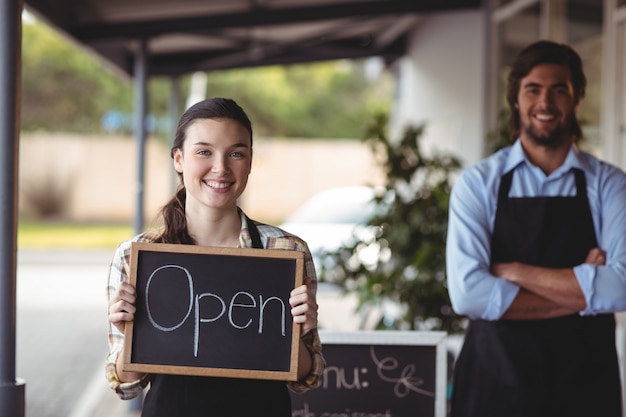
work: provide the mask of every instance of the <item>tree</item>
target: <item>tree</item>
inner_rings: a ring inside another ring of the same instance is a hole
[[[361,134],[361,128],[376,112],[389,110],[391,100],[391,82],[385,75],[376,81],[370,81],[364,76],[364,62],[344,60],[303,64],[240,69],[210,72],[208,76],[207,91],[209,95],[235,97],[249,115],[254,125],[255,133],[264,136],[308,138],[358,138]]]
[[[208,74],[206,96],[233,97],[246,111],[253,122],[256,135],[274,137],[321,138],[358,138],[361,133],[360,128],[376,111],[389,110],[392,93],[391,75],[383,72],[376,81],[366,77],[365,61],[342,60],[308,64],[213,71]],[[103,116],[108,115],[111,125],[121,125],[118,131],[131,134],[133,123],[133,84],[108,68],[92,54],[76,46],[42,23],[35,21],[23,24],[22,105],[22,129],[28,131],[105,132],[102,122]],[[171,80],[166,77],[151,77],[148,84],[148,104],[151,120],[157,121],[155,133],[165,137],[169,136],[168,113],[168,104],[171,93]],[[180,108],[184,109],[186,92],[190,83],[190,75],[180,76],[181,88]]]
[[[396,306],[400,310],[384,315],[377,327],[382,328],[444,330],[451,332],[463,330],[463,318],[455,314],[452,310],[446,285],[445,264],[445,242],[447,226],[449,197],[452,184],[452,177],[460,168],[460,162],[454,157],[442,155],[429,158],[424,155],[419,145],[424,126],[408,128],[399,142],[392,142],[387,137],[387,117],[379,114],[368,128],[366,137],[387,172],[387,184],[376,200],[381,210],[368,224],[379,231],[366,241],[360,239],[354,244],[342,247],[336,252],[327,254],[322,264],[321,279],[342,284],[347,291],[358,294],[360,312],[366,312],[375,307]],[[379,255],[373,263],[362,254],[373,250]]]
[[[132,88],[129,81],[123,82],[111,71],[106,70],[94,57],[74,46],[43,24],[35,22],[23,24],[22,55],[22,100],[21,121],[22,129],[30,131],[39,130],[53,131],[96,132],[100,131],[100,119],[106,110],[116,107],[129,112],[132,106]]]

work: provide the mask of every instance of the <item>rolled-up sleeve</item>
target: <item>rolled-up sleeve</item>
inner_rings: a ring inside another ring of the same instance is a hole
[[[497,278],[490,273],[491,239],[493,219],[495,212],[495,197],[493,193],[485,192],[485,179],[480,177],[477,170],[463,171],[455,183],[450,198],[448,228],[446,251],[446,263],[448,288],[453,308],[458,314],[466,315],[472,318],[481,318],[487,320],[498,320],[510,306],[519,291],[518,286]]]
[[[575,267],[574,272],[587,301],[587,308],[580,314],[589,315],[626,311],[626,176],[621,170],[606,164],[601,164],[594,179],[595,183],[590,192],[589,199],[598,238],[598,246],[607,252],[605,265],[599,266],[588,264],[583,264]]]
[[[618,267],[612,266],[601,267],[589,264],[583,264],[574,268],[574,272],[585,296],[587,307],[581,314],[588,315],[626,311],[626,285],[624,274],[623,265]]]
[[[320,379],[326,367],[326,363],[322,353],[322,346],[317,329],[313,329],[306,334],[302,336],[301,340],[312,358],[312,364],[310,372],[302,379],[298,381],[289,383],[289,386],[294,392],[301,393],[317,387],[319,385]],[[299,242],[298,249],[304,252],[305,258],[305,275],[311,278],[311,283],[315,296],[317,293],[317,280],[315,268],[312,256],[305,242]]]
[[[134,398],[142,394],[143,390],[149,384],[149,374],[145,374],[143,378],[139,380],[125,383],[120,382],[116,368],[116,363],[119,352],[112,352],[107,356],[106,369],[106,376],[109,383],[109,387],[116,392],[116,393],[121,399],[126,400]]]
[[[301,380],[289,383],[289,387],[295,392],[300,393],[305,392],[318,386],[326,365],[322,352],[322,347],[317,330],[313,329],[301,338],[312,359],[312,364],[310,372]]]
[[[121,399],[131,399],[140,395],[149,382],[149,376],[147,375],[140,380],[126,383],[120,382],[117,372],[116,367],[117,358],[122,350],[124,342],[124,334],[119,331],[116,327],[109,323],[108,335],[109,351],[106,359],[105,374],[110,388],[115,391]],[[109,270],[108,287],[108,300],[114,295],[123,281],[128,281],[128,277],[131,242],[124,242],[118,246]]]

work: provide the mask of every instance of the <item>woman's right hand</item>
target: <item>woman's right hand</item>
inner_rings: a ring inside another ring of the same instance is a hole
[[[123,281],[113,296],[109,301],[109,320],[120,332],[124,333],[125,323],[134,319],[136,295],[135,288],[126,282]]]

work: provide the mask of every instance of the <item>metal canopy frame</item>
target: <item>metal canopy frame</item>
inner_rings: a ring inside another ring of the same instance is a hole
[[[141,40],[147,41],[147,51],[151,64],[147,76],[178,75],[200,71],[307,62],[326,60],[380,56],[391,62],[404,54],[409,34],[421,14],[481,6],[481,0],[301,0],[230,0],[226,2],[215,0],[129,0],[25,0],[26,9],[81,45],[91,50],[110,64],[127,75],[133,76],[133,63]]]

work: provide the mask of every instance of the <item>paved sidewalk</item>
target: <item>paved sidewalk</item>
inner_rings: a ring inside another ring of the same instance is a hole
[[[89,417],[140,417],[140,411],[132,412],[129,401],[122,401],[112,390],[101,397],[101,400],[97,406],[90,415]]]
[[[18,254],[17,273],[17,376],[26,382],[26,417],[91,417],[91,409],[101,399],[96,394],[108,389],[104,374],[104,362],[107,350],[106,327],[106,283],[109,264],[113,254],[113,250],[86,251],[64,250],[47,251],[43,250],[19,250]],[[114,413],[108,417],[116,417]]]

